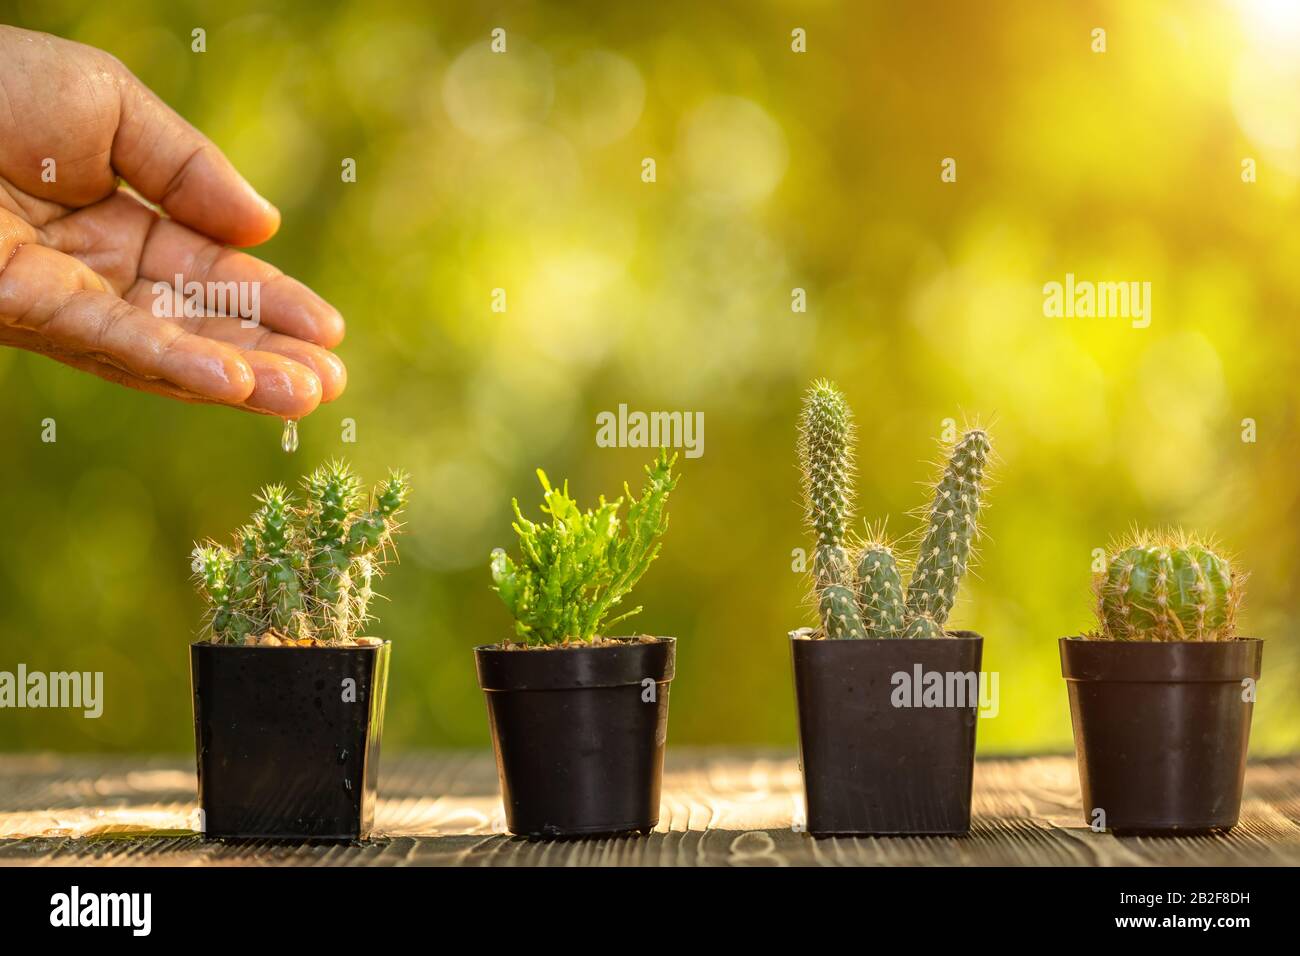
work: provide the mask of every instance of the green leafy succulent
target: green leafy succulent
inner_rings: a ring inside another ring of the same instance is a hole
[[[490,556],[494,587],[515,619],[516,634],[525,644],[553,644],[568,641],[588,641],[607,634],[607,628],[640,612],[640,606],[609,618],[659,554],[660,539],[667,527],[666,502],[678,479],[671,472],[677,458],[662,449],[658,458],[646,467],[647,481],[640,498],[633,496],[626,483],[624,496],[611,502],[601,496],[595,509],[582,510],[569,493],[567,481],[557,490],[540,468],[537,473],[543,490],[542,513],[550,519],[541,524],[522,515],[517,498],[513,504],[520,551],[516,560],[498,548]],[[625,521],[619,516],[626,499],[628,505]]]

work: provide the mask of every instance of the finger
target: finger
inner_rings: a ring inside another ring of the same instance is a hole
[[[219,317],[206,317],[195,319],[181,319],[177,322],[188,331],[231,344],[242,350],[272,353],[305,367],[315,375],[320,387],[320,402],[331,402],[340,396],[347,386],[347,370],[341,359],[334,353],[298,339],[265,330],[241,328],[238,320]]]
[[[335,309],[305,285],[285,275],[274,267],[250,255],[218,245],[177,223],[163,220],[156,223],[148,234],[141,252],[139,275],[157,281],[173,283],[179,274],[186,283],[193,281],[204,284],[247,283],[245,298],[251,298],[255,283],[261,323],[272,329],[327,348],[335,347],[343,339],[345,328],[343,319]]]
[[[218,404],[258,414],[281,417],[304,417],[311,402],[286,403],[272,395],[269,399],[255,390],[256,399],[273,407],[268,408],[258,407],[248,402],[232,405],[195,394],[163,380],[143,378],[88,354],[71,352],[54,346],[42,336],[29,330],[0,326],[0,344],[20,348],[37,353],[79,370],[113,383],[137,390],[195,404]],[[271,370],[270,377],[274,378],[277,373]]]
[[[241,353],[254,372],[256,385],[244,404],[250,409],[287,418],[302,418],[314,411],[321,403],[322,391],[320,381],[312,371],[300,363],[270,352],[249,351]]]
[[[115,384],[188,402],[210,404],[214,403],[177,387],[163,380],[145,379],[127,372],[116,366],[83,353],[74,353],[54,346],[40,334],[29,330],[0,325],[0,345],[20,348],[52,359]]]
[[[142,195],[161,206],[175,219],[215,239],[236,245],[252,245],[265,241],[277,231],[281,219],[278,210],[254,190],[216,146],[123,68],[119,84],[120,120],[112,151],[112,166]]]
[[[236,405],[250,398],[256,384],[253,370],[233,346],[189,333],[170,322],[134,307],[106,289],[108,283],[76,259],[37,244],[20,245],[0,271],[0,315],[8,324],[40,333],[56,347],[105,359],[140,378],[165,380],[196,395]]]
[[[184,317],[183,300],[177,301],[172,289],[168,310],[172,321],[189,332],[228,343],[240,349],[275,353],[305,366],[313,372],[321,383],[321,402],[330,402],[342,393],[347,383],[346,367],[337,355],[316,345],[260,327],[246,328],[239,318],[227,316]],[[158,297],[149,281],[143,278],[134,284],[125,298],[139,308],[151,311]]]

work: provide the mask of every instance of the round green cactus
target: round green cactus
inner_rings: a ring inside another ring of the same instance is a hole
[[[1235,615],[1241,599],[1241,582],[1226,559],[1215,553],[1209,545],[1182,535],[1143,535],[1115,551],[1096,580],[1097,610],[1102,636],[1112,639],[1147,641],[1230,641],[1235,635]]]

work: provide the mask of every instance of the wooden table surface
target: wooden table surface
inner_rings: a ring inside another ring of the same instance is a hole
[[[45,755],[0,755],[0,865],[178,865],[211,864],[436,865],[940,865],[1187,866],[1300,865],[1300,757],[1254,762],[1248,770],[1241,824],[1228,835],[1182,838],[1121,838],[1092,832],[1083,823],[1074,759],[1060,756],[980,760],[975,771],[972,832],[967,837],[811,838],[791,826],[802,817],[802,794],[796,761],[787,753],[676,749],[669,751],[660,824],[651,836],[534,843],[505,834],[493,759],[482,753],[404,754],[383,758],[375,840],[362,846],[204,843],[193,831],[195,779],[192,761],[181,758],[74,757]]]

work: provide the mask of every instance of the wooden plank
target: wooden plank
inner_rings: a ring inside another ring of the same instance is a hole
[[[801,783],[796,762],[783,753],[677,749],[670,751],[659,828],[651,835],[561,842],[527,841],[506,834],[492,757],[480,753],[408,754],[385,760],[376,822],[380,837],[364,845],[318,846],[207,843],[192,833],[195,783],[192,763],[178,758],[0,756],[0,865],[174,865],[525,866],[577,865],[679,866],[914,866],[918,865],[1191,866],[1300,865],[1300,757],[1253,763],[1248,772],[1241,824],[1228,835],[1191,838],[1121,838],[1093,832],[1084,825],[1073,758],[1061,756],[982,760],[976,766],[971,834],[958,838],[812,838],[796,829],[803,816]]]

